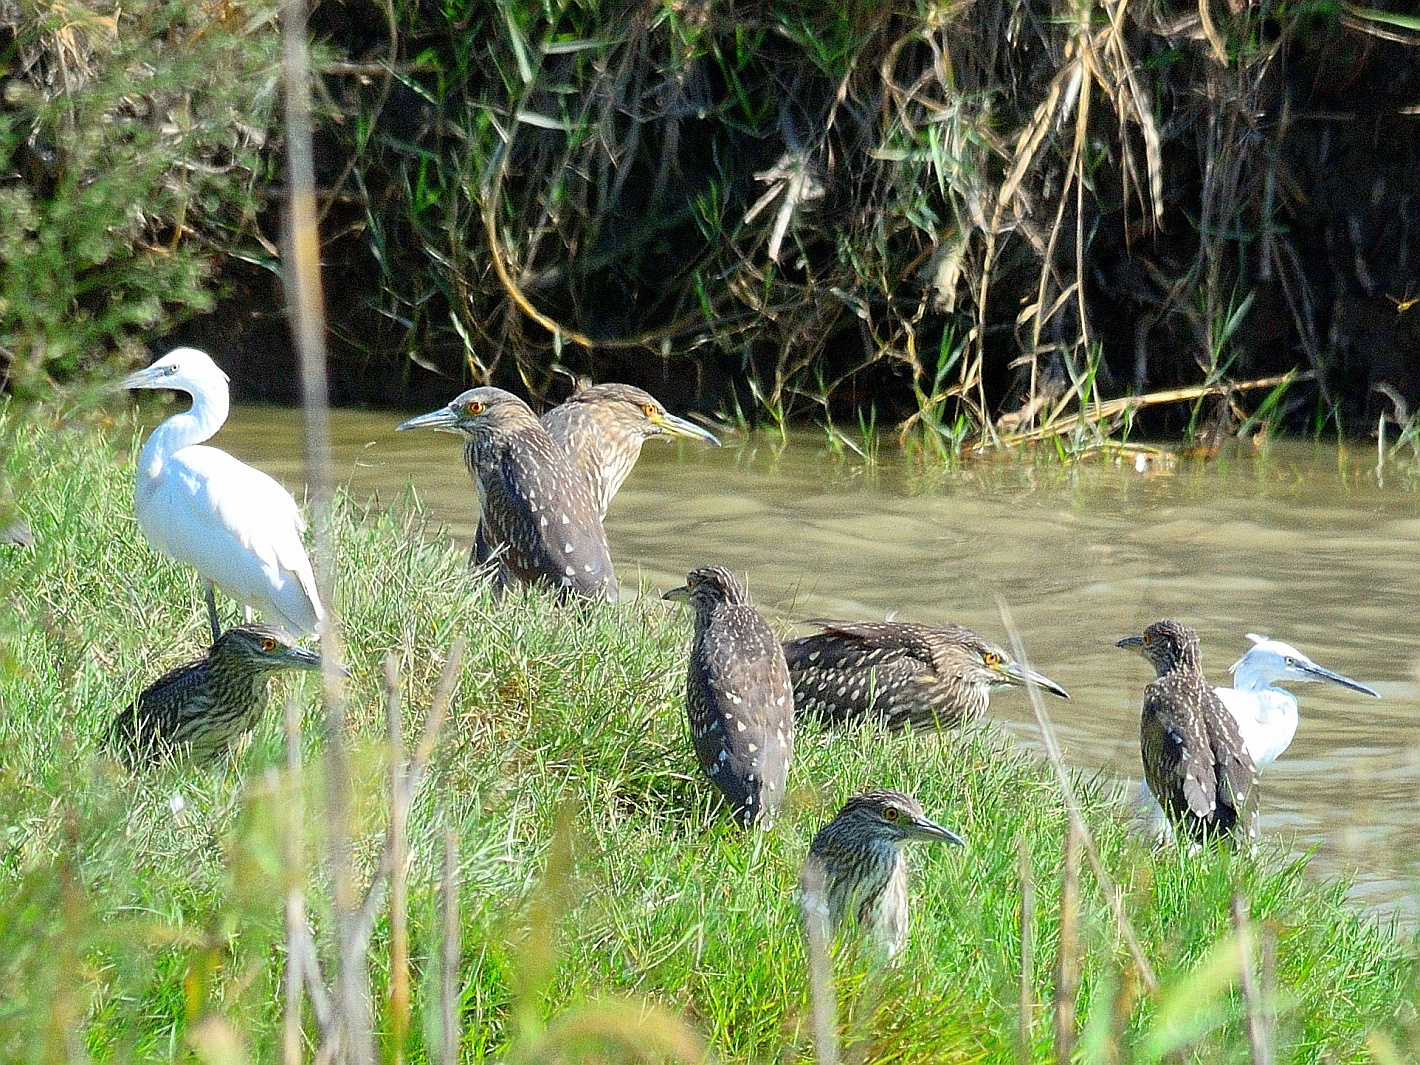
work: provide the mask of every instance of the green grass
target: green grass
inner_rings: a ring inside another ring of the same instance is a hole
[[[968,836],[969,849],[915,852],[914,933],[903,966],[880,975],[850,947],[836,959],[848,1061],[1014,1061],[1021,960],[1019,839],[1029,850],[1036,900],[1032,1058],[1051,1061],[1050,1012],[1065,815],[1051,772],[988,727],[940,736],[802,732],[792,776],[793,807],[772,833],[741,833],[723,817],[689,750],[681,694],[689,617],[652,596],[619,605],[561,609],[534,595],[494,603],[465,575],[465,548],[424,524],[412,499],[388,512],[341,504],[337,604],[349,650],[359,867],[367,874],[377,851],[386,757],[379,664],[396,654],[407,694],[405,736],[413,740],[451,639],[469,640],[456,697],[410,823],[415,1016],[408,1053],[422,1061],[434,980],[421,980],[440,941],[435,892],[446,828],[462,845],[462,1060],[554,1058],[533,1043],[545,1025],[622,997],[662,1007],[648,1016],[666,1039],[670,1016],[700,1035],[719,1062],[811,1061],[805,970],[792,889],[811,834],[848,794],[872,783],[915,791],[930,815]],[[34,551],[0,548],[0,581],[9,607],[0,621],[0,1055],[5,1061],[184,1060],[203,1016],[222,1015],[256,1060],[276,1060],[280,1051],[284,813],[290,802],[278,713],[269,714],[245,751],[206,770],[175,766],[132,777],[104,755],[101,738],[109,717],[161,671],[201,650],[205,623],[195,574],[158,557],[142,538],[131,512],[131,431],[21,430],[1,463],[40,542]],[[1145,849],[1109,807],[1104,782],[1080,782],[1088,819],[1165,990],[1147,997],[1087,868],[1083,881],[1081,1022],[1094,1024],[1112,1058],[1083,1047],[1084,1060],[1157,1060],[1176,1031],[1182,1060],[1247,1061],[1246,1023],[1228,963],[1216,981],[1186,982],[1229,935],[1232,896],[1246,897],[1260,935],[1275,942],[1279,1061],[1368,1061],[1367,1034],[1401,1040],[1410,1029],[1413,969],[1410,940],[1347,909],[1339,886],[1317,886],[1298,862],[1265,848],[1255,856]],[[304,777],[313,922],[329,928],[328,887],[316,850],[324,822],[319,772]],[[305,708],[304,755],[315,765],[323,745],[314,681],[279,684]],[[371,955],[382,1034],[388,929],[382,920]],[[563,1060],[663,1060],[604,1048],[604,1055]]]

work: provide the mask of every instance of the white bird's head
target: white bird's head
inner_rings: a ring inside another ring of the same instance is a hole
[[[1249,632],[1248,638],[1255,645],[1231,667],[1235,690],[1257,691],[1278,682],[1306,682],[1327,681],[1378,698],[1381,693],[1350,678],[1320,666],[1289,644]]]
[[[120,384],[127,389],[171,389],[184,391],[195,396],[209,394],[216,391],[225,392],[229,378],[205,352],[194,348],[185,347],[174,349],[145,368],[128,375]]]

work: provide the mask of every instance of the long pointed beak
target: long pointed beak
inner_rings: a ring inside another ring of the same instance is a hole
[[[396,427],[396,431],[426,428],[442,431],[457,433],[457,416],[453,410],[446,406],[435,411],[409,419]]]
[[[964,838],[941,825],[925,817],[914,817],[909,826],[909,836],[918,840],[945,842],[957,846],[965,846],[966,842]]]
[[[1144,645],[1142,636],[1136,635],[1117,640],[1115,647],[1130,649],[1138,651],[1142,653]]]
[[[119,389],[143,389],[164,387],[159,373],[155,371],[153,367],[148,367],[134,372],[126,376],[119,384]]]
[[[662,596],[663,600],[678,602],[688,602],[690,594],[690,589],[688,585],[684,585],[665,592]]]
[[[1044,675],[1033,670],[1029,670],[1014,662],[1009,662],[998,667],[998,671],[1006,683],[1016,686],[1025,686],[1028,678],[1041,688],[1059,697],[1066,699],[1070,698],[1068,692],[1060,685]]]
[[[722,444],[714,434],[696,424],[685,419],[669,413],[665,413],[651,419],[653,423],[658,426],[668,435],[684,438],[698,440],[718,447]]]
[[[1366,694],[1373,697],[1380,698],[1380,693],[1372,688],[1343,675],[1312,663],[1303,665],[1299,664],[1296,668],[1320,680],[1326,680],[1346,688]]]
[[[287,648],[283,656],[286,665],[290,668],[300,670],[317,671],[321,670],[321,660],[319,654],[299,646]]]

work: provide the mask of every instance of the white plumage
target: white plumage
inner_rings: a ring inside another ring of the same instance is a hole
[[[158,551],[194,567],[204,579],[296,637],[314,632],[325,616],[301,534],[305,526],[293,497],[275,479],[216,448],[201,445],[225,423],[229,409],[228,378],[202,350],[181,347],[125,379],[124,387],[173,389],[188,392],[194,402],[189,410],[169,418],[151,433],[139,457],[134,506],[142,531]]]

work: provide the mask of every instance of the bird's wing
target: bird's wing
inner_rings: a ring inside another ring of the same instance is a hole
[[[1201,706],[1201,715],[1211,751],[1216,775],[1218,801],[1238,812],[1242,810],[1248,793],[1255,776],[1255,765],[1247,749],[1237,722],[1222,700],[1213,689],[1208,688]]]
[[[584,596],[615,594],[615,578],[605,534],[581,475],[559,453],[561,469],[579,478],[574,485],[556,476],[557,468],[509,449],[492,472],[492,483],[485,483],[484,518],[491,546],[508,545],[503,559],[522,580],[549,579]]]
[[[304,526],[293,497],[273,478],[218,449],[193,445],[171,457],[144,496],[139,515],[145,532],[163,552],[192,566],[224,591],[298,634],[309,632],[323,615],[308,557],[298,531]]]
[[[825,619],[812,619],[807,623],[819,626],[822,630],[821,636],[834,637],[863,649],[875,648],[890,651],[897,655],[914,657],[926,663],[932,663],[934,648],[932,634],[937,630],[913,623],[901,622],[856,622]],[[942,635],[951,635],[959,626],[945,626],[940,630]],[[816,637],[805,637],[810,641]]]
[[[705,690],[712,712],[711,731],[696,748],[705,769],[736,803],[743,804],[745,795],[733,794],[729,782],[745,781],[751,773],[766,790],[765,804],[775,805],[783,800],[787,773],[794,745],[793,690],[783,652],[766,622],[750,607],[730,607],[734,614],[733,639],[708,637],[702,649],[709,681]],[[722,748],[730,774],[717,774],[711,769]]]
[[[1146,769],[1151,788],[1156,795],[1167,794],[1175,788],[1191,812],[1200,819],[1210,819],[1215,810],[1217,782],[1211,748],[1201,721],[1170,676],[1155,681],[1146,687],[1141,725],[1141,736]]]

